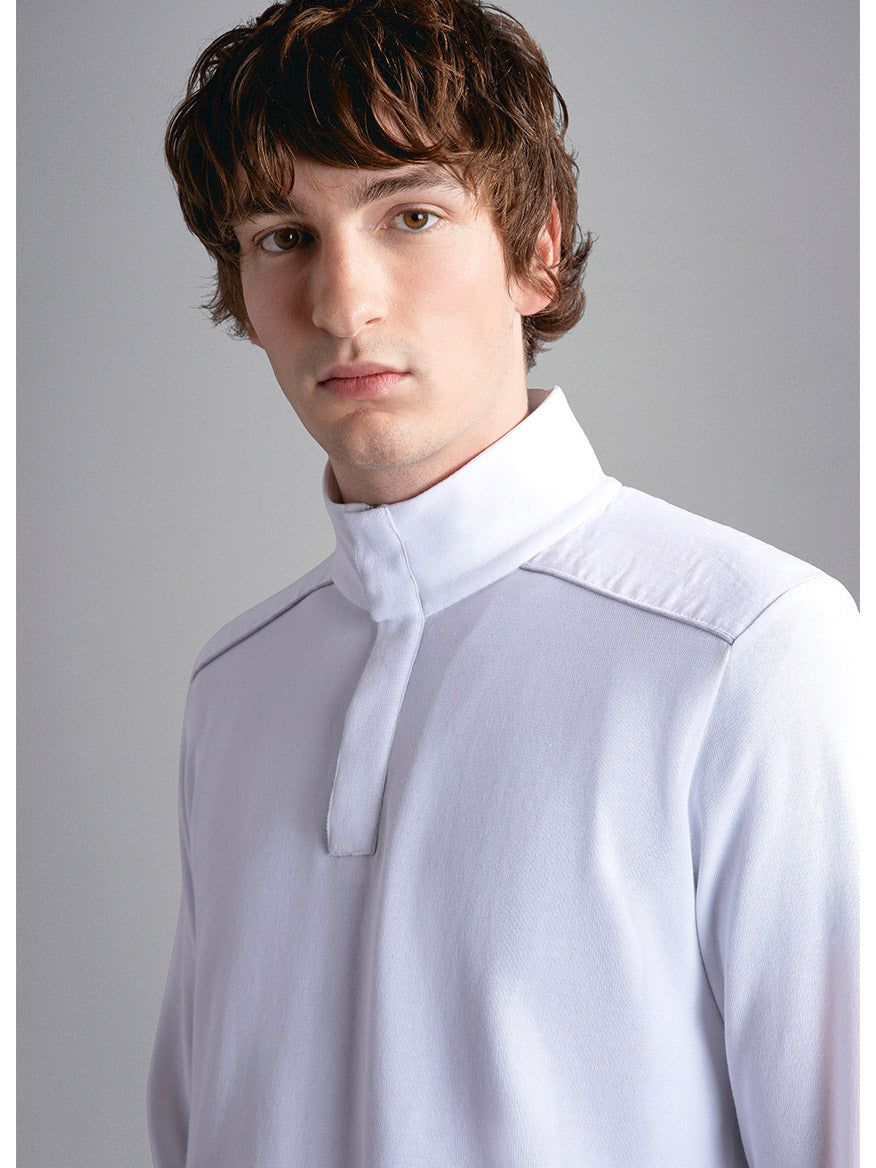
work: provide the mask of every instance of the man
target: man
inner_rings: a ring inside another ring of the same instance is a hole
[[[855,1161],[855,900],[849,788],[855,607],[837,582],[783,553],[636,492],[605,476],[560,392],[526,391],[526,373],[540,347],[576,323],[589,240],[576,235],[574,169],[562,143],[566,112],[538,48],[516,22],[471,0],[351,0],[317,6],[294,0],[221,37],[202,54],[168,132],[168,153],[186,219],[218,262],[213,312],[265,350],[284,394],[328,457],[324,490],[338,545],[326,563],[217,633],[197,660],[185,713],[180,790],[183,883],[179,924],[150,1077],[150,1128],[158,1168],[476,1168],[719,1168],[848,1165]]]

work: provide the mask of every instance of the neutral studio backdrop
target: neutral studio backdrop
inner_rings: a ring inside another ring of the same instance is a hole
[[[319,486],[323,459],[276,388],[263,353],[214,329],[196,306],[208,295],[211,265],[182,223],[162,157],[162,131],[197,53],[222,30],[259,11],[235,0],[157,0],[144,4],[35,0],[19,9],[20,579],[19,1168],[148,1168],[144,1086],[175,925],[179,880],[175,811],[178,737],[188,676],[200,646],[226,620],[295,579],[332,549]],[[535,366],[531,385],[562,384],[608,474],[780,546],[838,576],[857,597],[857,10],[851,0],[758,2],[510,0],[508,6],[541,42],[568,102],[580,168],[581,223],[595,233],[584,322]]]

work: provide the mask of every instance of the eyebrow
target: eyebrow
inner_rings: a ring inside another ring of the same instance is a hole
[[[460,181],[447,171],[437,166],[424,165],[413,167],[409,170],[382,178],[363,179],[352,188],[348,202],[350,210],[358,210],[367,205],[406,192],[431,188],[466,194],[467,190]],[[240,202],[238,222],[264,214],[282,214],[305,215],[307,209],[294,200],[294,191],[285,199],[272,204],[253,197],[249,191]]]
[[[358,209],[370,203],[392,197],[397,194],[427,187],[431,187],[458,193],[466,191],[459,180],[442,168],[431,166],[427,166],[422,169],[418,168],[385,178],[366,181],[355,187],[351,201],[352,209]]]

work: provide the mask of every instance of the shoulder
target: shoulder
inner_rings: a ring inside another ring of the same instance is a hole
[[[208,665],[245,640],[268,625],[318,590],[331,584],[330,557],[295,582],[230,621],[211,637],[199,654],[192,673],[192,679]]]
[[[597,519],[583,525],[524,565],[529,570],[547,573],[629,605],[703,629],[731,644],[780,598],[800,596],[803,609],[825,605],[855,606],[842,586],[811,565],[739,531],[701,517],[639,491],[624,486]]]

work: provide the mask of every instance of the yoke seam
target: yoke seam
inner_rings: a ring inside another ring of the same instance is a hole
[[[276,612],[267,617],[263,621],[220,648],[195,667],[190,679],[190,684],[201,671],[224,654],[266,627],[320,589],[332,585],[334,581],[330,579],[316,584]]]
[[[522,569],[536,573],[550,575],[592,592],[620,602],[636,609],[650,612],[714,635],[731,646],[769,609],[784,597],[795,590],[820,579],[824,574],[816,569],[811,575],[802,580],[797,580],[771,598],[739,631],[733,634],[715,625],[711,625],[673,610],[632,598],[606,588],[601,588],[574,575],[558,569],[536,564],[530,561],[519,565]]]
[[[636,600],[605,588],[601,588],[562,570],[538,565],[529,562],[521,565],[522,569],[533,572],[553,576],[599,595],[616,600],[631,607],[650,612],[705,631],[732,645],[736,638],[722,629],[671,610],[663,608],[658,605]]]

